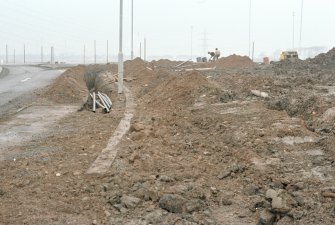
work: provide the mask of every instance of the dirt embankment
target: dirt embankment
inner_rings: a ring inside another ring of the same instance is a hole
[[[177,63],[165,61],[157,62],[165,66],[156,66],[138,59],[125,63],[125,83],[133,93],[136,103],[136,110],[130,131],[118,146],[118,154],[108,174],[92,177],[84,174],[104,146],[122,116],[124,104],[123,98],[112,92],[114,107],[110,114],[94,114],[88,111],[82,111],[61,121],[53,136],[16,148],[24,150],[46,146],[57,146],[60,151],[46,152],[31,158],[22,158],[15,161],[7,161],[1,164],[0,209],[0,219],[6,224],[111,224],[115,225],[184,224],[224,225],[233,224],[263,224],[274,225],[297,224],[309,225],[316,224],[333,225],[335,220],[334,159],[334,135],[305,127],[308,121],[324,121],[331,124],[334,118],[332,86],[323,86],[333,82],[333,77],[327,74],[327,67],[316,73],[309,70],[292,69],[285,67],[285,73],[276,74],[278,67],[247,67],[248,59],[237,57],[237,61],[217,62],[226,65],[219,70],[206,72],[176,72],[171,68]],[[49,90],[57,97],[62,93],[74,102],[80,102],[85,84],[82,79],[85,69],[78,67],[80,76],[71,78],[70,71]],[[78,84],[76,93],[56,90],[74,83],[73,78]],[[256,89],[270,94],[265,98],[255,96],[250,92]],[[110,74],[116,74],[116,68],[111,66]],[[233,69],[228,65],[235,65]]]

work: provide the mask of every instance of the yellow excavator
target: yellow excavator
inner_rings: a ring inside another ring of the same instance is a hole
[[[297,61],[295,60],[299,59],[297,51],[283,51],[280,55],[280,61],[284,61],[286,60],[293,61]]]

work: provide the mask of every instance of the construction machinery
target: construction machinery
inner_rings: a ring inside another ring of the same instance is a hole
[[[295,60],[299,59],[297,51],[283,51],[280,55],[280,61],[284,61],[286,60],[293,61],[297,61]]]

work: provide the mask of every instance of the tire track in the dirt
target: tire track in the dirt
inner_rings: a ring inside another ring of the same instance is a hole
[[[134,109],[135,103],[134,105],[134,100],[131,93],[128,88],[124,87],[124,91],[126,98],[126,107],[123,119],[120,122],[118,126],[113,134],[109,140],[106,148],[102,150],[100,154],[87,171],[87,174],[102,174],[107,172],[111,166],[117,154],[118,150],[117,146],[122,139],[122,138],[128,131],[130,127],[130,122],[133,117]]]

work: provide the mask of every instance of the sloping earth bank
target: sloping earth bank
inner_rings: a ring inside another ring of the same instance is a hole
[[[334,224],[335,220],[334,144],[333,127],[335,115],[331,109],[334,105],[333,84],[334,71],[321,64],[314,64],[314,70],[283,64],[266,67],[229,68],[207,72],[173,72],[171,67],[178,63],[163,61],[148,63],[136,59],[126,63],[126,84],[135,96],[137,106],[131,129],[118,147],[119,152],[109,173],[97,176],[85,175],[86,170],[105,146],[108,138],[122,116],[124,101],[122,96],[113,95],[115,107],[111,114],[94,114],[85,110],[66,117],[54,129],[55,133],[47,138],[15,147],[27,151],[31,149],[45,149],[38,154],[1,163],[0,221],[4,224],[197,224]],[[250,90],[258,90],[269,93],[268,98],[261,98],[253,95]],[[111,74],[116,74],[116,67],[106,66]],[[73,77],[84,72],[74,72]],[[53,151],[44,150],[49,148],[58,149]],[[53,86],[46,91],[53,90]]]

